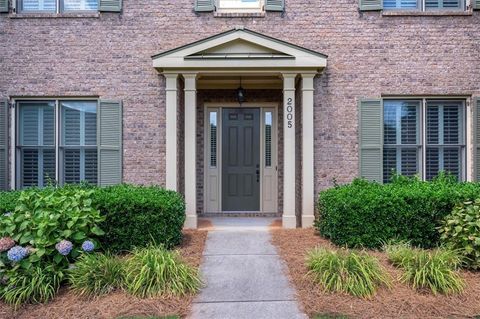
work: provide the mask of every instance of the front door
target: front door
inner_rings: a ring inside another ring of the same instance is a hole
[[[222,147],[222,211],[260,211],[260,109],[256,108],[227,108],[223,109],[222,122],[222,130],[223,132]]]

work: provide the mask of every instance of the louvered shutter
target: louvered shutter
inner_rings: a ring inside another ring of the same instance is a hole
[[[215,0],[195,0],[195,11],[198,12],[209,12],[214,11],[215,7]]]
[[[0,102],[0,190],[8,190],[8,100],[2,99]]]
[[[474,122],[475,122],[474,126],[475,130],[474,140],[475,148],[474,146],[475,159],[474,168],[475,166],[475,171],[474,175],[475,181],[479,182],[480,180],[480,97],[477,97],[474,101]]]
[[[360,0],[360,10],[363,11],[367,11],[382,10],[383,8],[382,0]]]
[[[98,116],[99,133],[98,136],[98,181],[100,186],[106,186],[122,183],[122,103],[118,101],[99,101]]]
[[[265,3],[265,10],[268,11],[284,11],[285,9],[285,0],[266,0]]]
[[[359,104],[359,160],[360,176],[368,180],[373,181],[382,182],[383,172],[382,162],[383,144],[383,127],[382,102],[378,99],[370,99],[366,100],[361,100]]]
[[[3,13],[8,13],[9,11],[9,1],[7,0],[0,0],[0,12]]]
[[[122,9],[122,0],[99,0],[99,6],[98,4],[99,10],[99,11],[106,12],[120,12]]]
[[[474,9],[476,9],[480,10],[480,0],[472,0],[472,4]]]

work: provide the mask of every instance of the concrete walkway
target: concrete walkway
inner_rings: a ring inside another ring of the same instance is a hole
[[[194,302],[192,312],[189,318],[194,319],[239,319],[250,318],[261,319],[265,318],[286,319],[304,319],[308,317],[301,313],[296,300],[294,291],[285,275],[285,266],[279,257],[275,248],[270,242],[269,225],[275,220],[267,218],[210,218],[214,228],[208,234],[201,272],[204,281],[206,285]]]

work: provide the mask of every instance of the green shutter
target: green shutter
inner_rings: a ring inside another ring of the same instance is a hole
[[[0,0],[0,13],[8,13],[9,11],[9,1],[7,0]]]
[[[480,181],[480,97],[478,97],[474,99],[474,122],[475,120],[474,127],[474,145],[475,143],[474,150],[474,178],[476,182]]]
[[[120,12],[122,9],[122,0],[99,0],[99,11],[106,12]]]
[[[283,0],[266,0],[265,5],[265,10],[268,11],[284,11],[285,9],[285,1]]]
[[[215,7],[215,0],[195,0],[195,11],[198,12],[209,12],[214,11]]]
[[[368,99],[359,101],[359,164],[360,176],[368,180],[373,181],[382,182],[383,170],[382,164],[383,150],[383,116],[382,103],[380,99]]]
[[[8,149],[8,111],[9,105],[8,100],[2,99],[0,102],[0,190],[8,190]]]
[[[383,8],[383,0],[359,0],[360,2],[360,10],[363,11],[367,11],[382,10]]]
[[[480,10],[480,0],[472,0],[473,8],[474,9]]]
[[[99,101],[98,118],[98,182],[100,186],[106,186],[122,183],[122,143],[123,139],[122,132],[122,103],[118,101],[103,101]]]

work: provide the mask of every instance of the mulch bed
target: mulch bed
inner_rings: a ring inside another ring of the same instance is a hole
[[[37,319],[41,318],[56,319],[70,318],[81,319],[108,319],[129,316],[155,316],[178,315],[185,317],[188,313],[194,296],[180,297],[166,297],[147,299],[141,299],[135,298],[121,291],[115,292],[105,296],[93,299],[86,299],[75,295],[64,288],[51,303],[44,305],[29,305],[21,308],[15,312],[7,305],[0,303],[0,318],[5,319]],[[184,240],[178,250],[185,261],[193,266],[198,267],[201,263],[207,232],[201,231],[188,230],[184,232]]]
[[[287,264],[290,278],[296,287],[299,299],[306,313],[310,316],[317,314],[333,314],[344,315],[351,318],[474,318],[480,314],[480,272],[461,272],[466,282],[467,288],[463,294],[454,296],[434,295],[426,291],[418,292],[396,280],[391,290],[380,288],[375,296],[370,299],[357,298],[348,295],[323,292],[321,287],[314,284],[310,278],[306,275],[308,271],[305,265],[305,252],[317,246],[321,246],[335,248],[329,241],[321,237],[312,229],[296,229],[292,230],[272,230],[272,242],[278,249],[281,256]],[[380,252],[370,251],[369,253],[376,256],[393,278],[398,278],[400,271],[388,263],[386,255]]]

